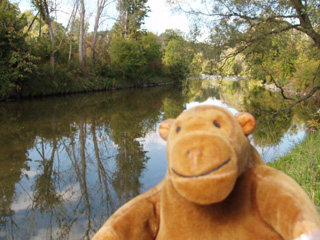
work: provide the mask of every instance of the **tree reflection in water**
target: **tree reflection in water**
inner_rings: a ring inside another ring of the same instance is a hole
[[[158,168],[149,169],[153,149],[149,147],[147,152],[143,139],[147,136],[155,136],[156,127],[163,118],[174,118],[192,102],[203,102],[210,98],[218,100],[239,111],[254,112],[258,125],[253,137],[253,143],[260,147],[270,147],[281,143],[285,134],[297,132],[306,120],[306,109],[290,113],[287,118],[282,116],[274,121],[265,111],[280,108],[284,104],[279,95],[262,89],[259,84],[250,82],[199,81],[193,80],[182,85],[167,86],[148,89],[89,94],[20,102],[0,105],[0,225],[0,239],[90,239],[108,217],[120,206],[146,189],[145,184],[149,187],[156,185],[158,180],[152,180],[152,183],[142,181],[144,173],[156,173]],[[165,153],[165,144],[158,144],[158,139],[149,139],[149,144]]]

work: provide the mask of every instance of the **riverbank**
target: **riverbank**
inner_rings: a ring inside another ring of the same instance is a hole
[[[91,76],[85,77],[73,76],[63,75],[65,76],[55,77],[52,81],[52,79],[46,76],[41,80],[41,84],[37,83],[40,80],[37,78],[30,79],[27,84],[24,85],[20,93],[10,98],[6,98],[0,99],[0,101],[9,101],[25,99],[29,98],[46,97],[50,96],[72,94],[90,92],[104,91],[124,89],[135,88],[143,88],[159,86],[176,83],[180,81],[175,79],[175,81],[168,77],[153,77],[148,80],[144,79],[140,81],[131,83],[124,79],[123,80],[119,79],[103,77]]]
[[[315,204],[316,206],[320,206],[320,133],[319,131],[309,135],[287,155],[280,158],[271,163],[268,163],[269,166],[273,167],[282,171],[291,177],[301,185]]]

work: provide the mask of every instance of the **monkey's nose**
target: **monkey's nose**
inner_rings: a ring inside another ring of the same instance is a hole
[[[203,148],[199,147],[201,148],[196,148],[188,151],[187,154],[188,158],[189,158],[194,161],[195,160],[203,153]]]

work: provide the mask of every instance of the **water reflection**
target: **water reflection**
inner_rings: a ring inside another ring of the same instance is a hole
[[[118,207],[135,196],[157,184],[164,177],[166,170],[165,143],[158,135],[156,130],[162,119],[175,117],[186,108],[205,103],[225,106],[234,112],[241,111],[249,111],[255,115],[258,125],[251,140],[268,161],[274,159],[292,146],[292,139],[302,139],[304,135],[303,125],[312,109],[299,107],[291,114],[273,119],[268,111],[283,107],[284,103],[279,94],[266,91],[256,82],[244,81],[229,81],[201,79],[188,81],[183,84],[146,89],[88,94],[4,104],[0,104],[0,191],[0,239],[89,239]]]

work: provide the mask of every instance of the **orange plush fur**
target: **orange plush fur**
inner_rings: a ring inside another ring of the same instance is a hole
[[[241,113],[234,116],[228,111],[222,108],[213,106],[200,106],[184,112],[176,119],[168,119],[161,123],[159,131],[161,137],[167,141],[168,170],[165,179],[155,187],[130,201],[114,213],[94,236],[93,240],[126,240],[133,239],[142,240],[146,239],[169,240],[181,239],[186,240],[241,240],[256,239],[267,240],[294,239],[305,233],[316,231],[320,226],[320,219],[315,207],[306,194],[297,183],[286,175],[272,168],[266,166],[256,150],[250,143],[247,137],[255,129],[255,120],[250,113]]]

